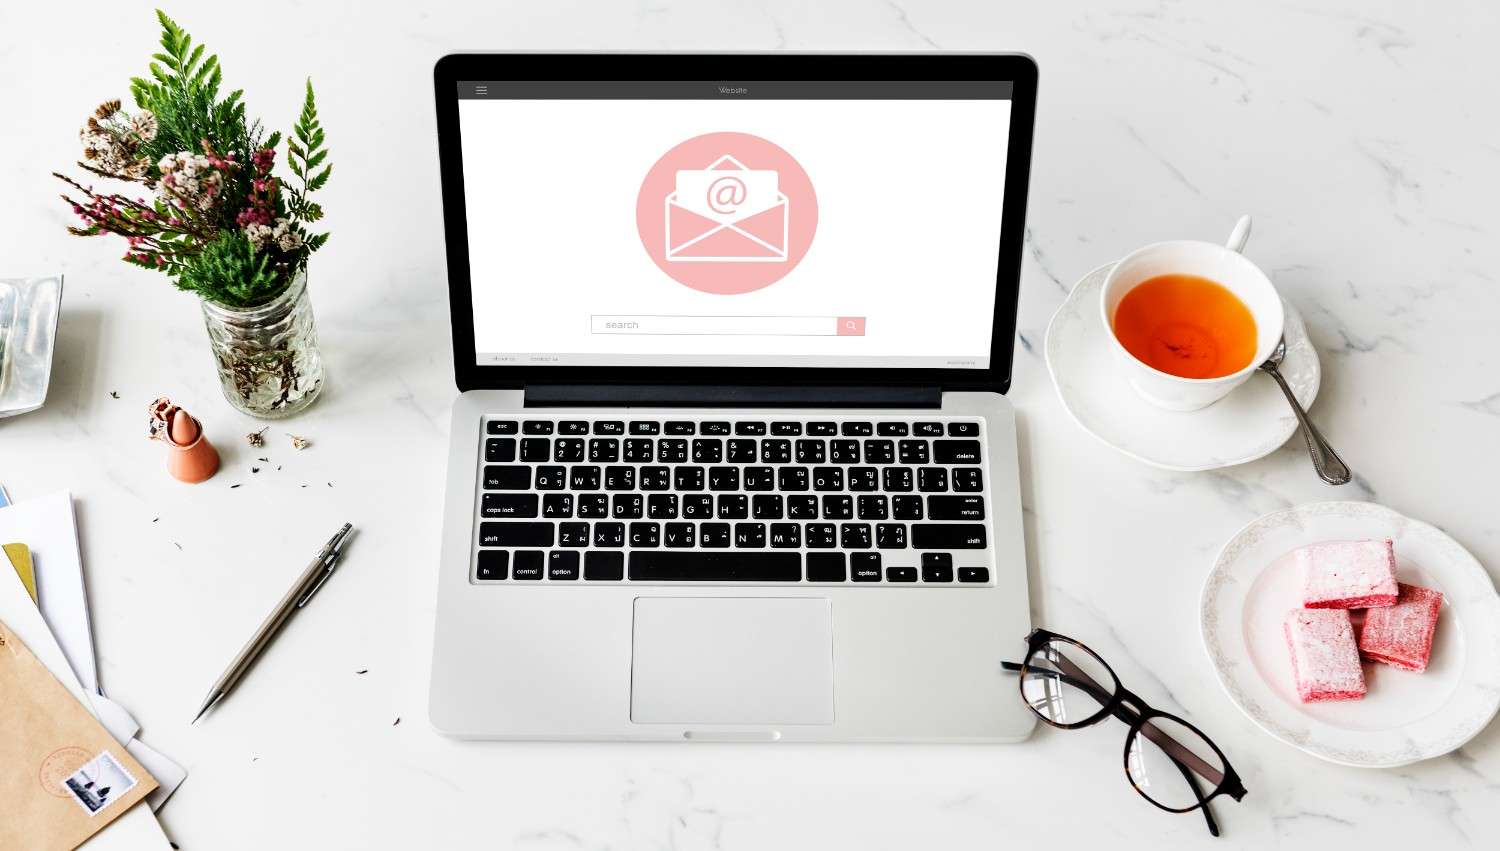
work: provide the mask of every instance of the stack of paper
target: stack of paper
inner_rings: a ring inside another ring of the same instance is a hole
[[[132,796],[151,790],[146,799],[160,805],[186,774],[181,768],[134,738],[139,727],[126,711],[99,691],[71,498],[65,493],[0,508],[0,543],[24,542],[34,568],[36,599],[7,558],[0,565],[0,620],[7,634],[38,662],[122,747],[122,753],[107,749],[87,754],[87,763],[77,767],[78,777],[59,778],[60,783],[75,781],[67,790],[86,811],[91,803],[100,804],[97,814],[113,811],[118,817],[81,846],[90,849],[167,849],[169,845],[149,807],[133,806],[130,798],[112,797],[106,806],[96,790],[107,786],[116,796],[127,778]],[[0,708],[0,754],[22,745],[4,739],[18,734],[21,715],[34,720],[37,712],[13,712],[16,702]],[[0,759],[0,776],[21,771],[34,785],[37,768]],[[27,700],[47,699],[45,680],[31,675]],[[56,716],[69,716],[69,704],[58,690],[50,699]],[[44,836],[29,837],[27,847],[45,848],[60,847]],[[11,647],[12,672],[27,671]]]

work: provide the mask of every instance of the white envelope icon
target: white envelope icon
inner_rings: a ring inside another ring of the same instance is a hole
[[[727,153],[702,170],[677,170],[674,191],[665,198],[665,259],[669,262],[787,262],[789,201],[778,189],[778,171],[749,169]]]

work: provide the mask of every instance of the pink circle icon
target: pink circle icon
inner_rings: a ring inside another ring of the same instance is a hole
[[[637,227],[645,249],[657,266],[679,283],[702,292],[725,295],[749,292],[769,286],[787,275],[804,258],[817,228],[817,198],[808,175],[789,153],[768,140],[747,133],[719,132],[692,137],[667,151],[645,175],[637,200]]]

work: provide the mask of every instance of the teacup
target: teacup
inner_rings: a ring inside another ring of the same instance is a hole
[[[1167,241],[1148,245],[1127,255],[1115,265],[1102,285],[1100,307],[1104,327],[1127,380],[1144,399],[1162,408],[1180,411],[1193,411],[1211,405],[1247,380],[1274,351],[1283,334],[1284,310],[1280,296],[1265,273],[1241,253],[1250,233],[1250,219],[1247,215],[1239,220],[1226,245],[1190,240]],[[1187,378],[1161,371],[1134,357],[1117,338],[1114,331],[1114,314],[1125,295],[1140,284],[1160,275],[1195,275],[1220,284],[1247,307],[1256,326],[1255,354],[1244,367],[1230,374],[1211,378]]]

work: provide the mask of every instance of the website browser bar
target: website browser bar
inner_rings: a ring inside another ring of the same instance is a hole
[[[724,316],[702,315],[592,315],[590,332],[597,335],[686,336],[865,336],[865,317],[837,316]]]

